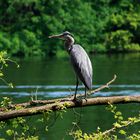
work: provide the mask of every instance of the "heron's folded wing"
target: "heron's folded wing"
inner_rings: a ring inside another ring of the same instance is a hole
[[[87,54],[83,48],[79,45],[74,45],[72,50],[70,54],[71,58],[71,62],[74,68],[75,72],[78,76],[79,78],[84,84],[88,89],[91,89],[92,83],[92,67],[91,62]]]

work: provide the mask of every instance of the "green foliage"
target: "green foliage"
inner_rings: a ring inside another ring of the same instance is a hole
[[[124,0],[121,1],[117,3],[118,8],[116,7],[114,7],[114,12],[110,15],[110,19],[108,21],[107,25],[110,25],[108,29],[109,31],[106,35],[106,43],[108,51],[114,50],[119,51],[140,51],[140,43],[138,38],[139,34],[140,26],[140,13],[139,15],[140,10],[138,1],[134,1],[128,0],[129,1]]]
[[[129,44],[131,40],[130,40],[132,36],[132,34],[126,30],[118,30],[116,31],[114,33],[114,31],[108,34],[107,35],[107,44],[108,46],[107,47],[108,51],[115,50],[119,51],[123,51],[127,49],[126,48],[125,46],[128,45],[129,45]],[[112,43],[111,44],[111,45],[108,44]]]
[[[1,101],[0,107],[5,107],[5,108],[10,106],[12,102],[11,102],[10,98],[6,97],[3,97],[3,101]]]
[[[0,131],[4,133],[5,135],[6,136],[3,138],[0,137],[0,139],[5,139],[5,137],[7,137],[10,139],[23,140],[27,139],[28,140],[38,140],[38,136],[32,135],[30,133],[31,129],[33,132],[34,127],[29,127],[29,126],[25,118],[20,117],[16,118],[15,118],[8,121],[2,122],[4,121],[0,121]],[[12,100],[11,99],[7,97],[3,97],[3,101],[1,101],[0,106],[0,107],[5,108],[6,113],[7,112],[11,110],[10,108],[9,108],[12,103]],[[15,108],[18,109],[20,108]]]
[[[25,139],[30,140],[38,140],[38,136],[33,136],[31,135],[30,137],[29,132],[30,134],[29,129],[29,128],[31,129],[28,125],[26,119],[25,119],[21,117],[17,117],[19,118],[15,118],[6,122],[1,121],[0,124],[0,130],[3,130],[3,133],[5,130],[5,134],[6,138],[7,136],[11,139],[23,140]],[[5,111],[9,111],[9,109],[6,107],[10,107],[9,106],[12,102],[9,98],[5,97],[4,97],[2,102],[1,100],[1,107],[5,108],[3,107],[7,108]]]
[[[140,123],[140,113],[139,116],[135,117],[129,117],[128,119],[124,120],[124,118],[122,114],[122,112],[118,111],[116,107],[111,104],[109,104],[109,105],[106,109],[113,113],[114,117],[117,120],[115,121],[117,122],[113,123],[113,127],[110,129],[103,131],[102,132],[99,126],[96,131],[97,132],[90,133],[92,134],[84,133],[83,133],[81,129],[79,129],[75,131],[71,131],[69,134],[76,140],[113,140],[111,139],[116,140],[120,139],[119,138],[118,134],[119,135],[124,136],[124,139],[135,140],[139,140],[140,138],[140,131],[137,132],[131,135],[127,134],[127,132],[125,128],[127,128],[135,124]]]
[[[8,62],[11,62],[16,64],[17,68],[19,68],[19,65],[14,61],[8,58],[10,57],[7,56],[7,52],[5,51],[0,51],[0,80],[1,80],[7,85],[12,88],[13,88],[13,84],[12,83],[8,83],[4,78],[3,68],[6,67],[8,67]]]
[[[140,31],[140,6],[139,1],[127,0],[121,0],[117,1],[111,0],[97,0],[93,1],[89,0],[77,0],[73,1],[65,0],[40,0],[42,1],[34,0],[30,0],[26,1],[16,0],[15,1],[7,0],[8,1],[1,0],[0,5],[0,45],[0,51],[5,50],[12,55],[28,57],[29,56],[36,56],[55,55],[59,52],[64,49],[62,43],[61,44],[57,41],[48,39],[48,35],[58,33],[67,30],[73,33],[75,37],[76,42],[82,45],[89,52],[106,52],[111,51],[115,52],[126,51],[140,51],[140,43],[139,39]],[[58,57],[59,56],[64,56],[59,53]]]
[[[29,120],[23,117],[19,117],[12,119],[11,119],[7,121],[0,121],[0,133],[2,129],[2,131],[4,138],[1,136],[0,135],[0,139],[5,139],[6,136],[8,139],[25,140],[38,140],[40,139],[38,135],[37,136],[38,127],[36,125],[37,122],[37,125],[41,124],[42,128],[41,132],[46,132],[46,134],[49,130],[50,125],[50,121],[52,123],[51,126],[55,122],[58,117],[63,118],[63,113],[67,112],[66,111],[66,107],[70,104],[59,105],[60,102],[58,102],[58,106],[55,107],[57,107],[61,110],[56,112],[55,113],[54,115],[52,110],[49,110],[45,112],[43,112],[43,115],[36,119],[34,125],[31,125],[30,122],[27,121]],[[3,97],[3,101],[0,102],[0,107],[5,108],[5,110],[3,110],[7,112],[13,110],[11,109],[18,110],[24,108],[19,106],[14,108],[9,108],[11,104],[13,104],[12,100],[11,99],[7,97]],[[54,122],[51,121],[53,120]]]

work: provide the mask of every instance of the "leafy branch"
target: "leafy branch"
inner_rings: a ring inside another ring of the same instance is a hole
[[[72,137],[76,140],[93,140],[91,139],[96,140],[118,140],[118,136],[117,133],[119,133],[119,134],[124,136],[126,138],[124,139],[135,140],[139,140],[140,138],[140,130],[138,133],[134,134],[133,134],[129,136],[125,130],[125,128],[130,127],[128,126],[132,126],[136,124],[140,123],[140,114],[136,117],[130,117],[126,120],[123,119],[122,112],[118,111],[117,112],[116,106],[113,105],[109,103],[109,106],[107,106],[107,110],[108,110],[114,114],[114,119],[115,117],[116,121],[113,125],[113,127],[109,129],[102,132],[99,126],[96,131],[97,132],[90,133],[92,134],[83,133],[79,126],[78,127],[76,123],[76,125],[78,129],[79,130],[73,131],[73,128],[72,131],[68,134],[72,136],[74,136]]]
[[[0,80],[1,80],[7,85],[12,88],[13,88],[13,85],[10,81],[10,83],[6,81],[3,77],[4,77],[3,69],[4,67],[8,67],[8,62],[12,62],[12,63],[16,64],[17,68],[19,68],[19,66],[17,62],[11,59],[7,56],[7,52],[5,51],[0,51]]]

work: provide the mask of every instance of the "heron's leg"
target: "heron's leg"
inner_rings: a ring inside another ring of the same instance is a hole
[[[74,99],[76,99],[76,96],[78,88],[79,80],[78,82],[78,77],[76,77],[76,87],[75,92]]]
[[[86,90],[87,90],[85,86],[85,98],[86,100],[87,96]]]

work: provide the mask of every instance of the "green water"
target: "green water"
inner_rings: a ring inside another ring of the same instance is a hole
[[[30,96],[37,90],[38,99],[56,98],[69,95],[74,93],[75,83],[75,76],[69,61],[68,57],[64,58],[59,58],[35,59],[27,59],[25,60],[21,59],[16,61],[21,65],[18,70],[14,64],[10,64],[8,68],[5,70],[6,80],[11,82],[15,85],[15,89],[10,89],[1,82],[0,85],[0,97],[7,96],[12,98],[14,102],[21,102],[30,100]],[[128,95],[140,95],[140,54],[128,54],[124,55],[95,55],[90,57],[93,65],[93,89],[103,84],[112,79],[114,74],[118,75],[117,76],[117,80],[115,81],[110,89],[99,92],[94,96],[105,96]],[[63,115],[63,119],[59,118],[55,121],[54,120],[55,113],[49,123],[49,131],[46,133],[42,131],[46,124],[42,125],[36,123],[36,117],[27,118],[29,122],[33,122],[38,128],[37,134],[40,135],[41,139],[58,140],[64,139],[67,140],[73,139],[67,134],[73,128],[72,122],[79,120],[79,127],[85,132],[92,132],[96,130],[98,126],[103,130],[111,128],[114,121],[113,117],[111,113],[105,110],[105,106],[96,106],[86,107],[82,108],[70,109]],[[137,115],[140,110],[139,104],[122,104],[116,106],[120,109],[124,115],[125,118]],[[130,128],[128,130],[129,133],[136,132],[140,129],[140,124]],[[83,86],[80,86],[79,92],[83,92]],[[75,111],[81,115],[81,117],[75,115]]]

